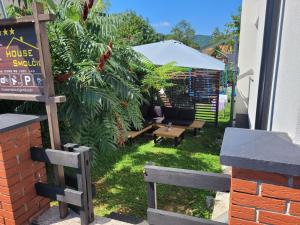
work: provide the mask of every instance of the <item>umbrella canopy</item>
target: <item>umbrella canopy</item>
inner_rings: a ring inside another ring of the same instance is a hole
[[[160,42],[143,45],[132,47],[135,51],[142,54],[147,58],[155,65],[164,65],[171,62],[176,62],[176,66],[184,67],[209,70],[222,71],[224,70],[225,64],[221,61],[214,58],[208,55],[202,53],[192,48],[187,46],[180,42],[175,40],[169,40],[165,41]]]

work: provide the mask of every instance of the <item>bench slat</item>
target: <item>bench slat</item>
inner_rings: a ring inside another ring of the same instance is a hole
[[[230,179],[231,181],[230,175],[225,174],[221,174],[202,172],[198,171],[181,169],[162,167],[147,165],[145,167],[145,174],[144,179],[146,182],[150,182],[164,184],[193,188],[209,190],[215,191],[230,192]]]
[[[229,224],[208,220],[199,218],[180,214],[156,209],[149,208],[147,211],[148,217],[148,223],[151,225],[227,225]]]

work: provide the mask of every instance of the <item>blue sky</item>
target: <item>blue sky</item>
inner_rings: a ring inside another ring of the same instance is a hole
[[[158,32],[165,33],[169,33],[172,27],[183,18],[191,23],[197,34],[211,34],[215,27],[219,27],[222,31],[224,28],[224,24],[230,21],[231,14],[235,13],[241,4],[241,0],[110,0],[109,12],[114,13],[123,12],[127,10],[133,10],[143,17],[148,19],[151,24]]]

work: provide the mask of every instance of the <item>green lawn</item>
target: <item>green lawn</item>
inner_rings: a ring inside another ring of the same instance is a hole
[[[101,153],[93,168],[93,178],[96,183],[97,191],[97,195],[94,203],[96,215],[106,216],[113,212],[129,215],[141,218],[145,218],[147,205],[146,196],[146,186],[143,180],[143,171],[144,165],[148,162],[153,162],[157,165],[163,166],[198,170],[216,172],[221,172],[221,167],[219,161],[219,152],[224,130],[229,113],[227,108],[225,117],[221,116],[220,128],[216,128],[209,124],[207,124],[199,136],[194,137],[192,132],[186,134],[182,143],[175,148],[172,146],[173,142],[167,141],[155,146],[153,142],[152,137],[147,135],[137,139],[133,145],[114,151]],[[206,206],[205,202],[206,196],[213,196],[214,193],[206,191],[174,187],[172,186],[158,185],[158,205],[160,209],[178,212],[201,217],[209,218],[210,213]]]
[[[224,114],[220,112],[219,119],[219,128],[215,128],[212,124],[206,124],[200,135],[194,137],[192,131],[187,133],[182,143],[175,148],[172,141],[165,141],[155,147],[151,135],[145,135],[135,141],[133,145],[113,151],[109,151],[98,154],[92,169],[93,180],[96,184],[97,192],[94,202],[95,214],[101,216],[106,216],[113,212],[115,212],[125,215],[130,215],[139,218],[146,218],[147,201],[146,190],[146,185],[143,179],[143,171],[144,165],[148,162],[154,162],[156,165],[213,172],[221,172],[221,167],[219,161],[219,153],[223,135],[224,129],[228,124],[230,105],[228,103]],[[180,188],[172,186],[157,185],[158,197],[158,207],[165,210],[177,212],[200,217],[209,218],[211,212],[207,209],[205,201],[207,196],[214,196],[214,192],[184,188]],[[49,173],[49,179],[52,180],[52,173]],[[57,202],[53,202],[52,205],[57,205]]]

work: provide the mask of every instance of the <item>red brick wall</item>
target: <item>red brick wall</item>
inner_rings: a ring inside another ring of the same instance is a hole
[[[0,224],[11,225],[16,225],[27,224],[31,218],[49,207],[49,200],[38,196],[35,192],[34,185],[37,181],[46,182],[47,180],[45,165],[44,163],[37,162],[33,162],[30,157],[30,147],[37,147],[42,145],[41,137],[40,124],[38,123],[33,123],[33,124],[0,134]]]
[[[232,172],[229,223],[231,225],[256,225],[260,224],[277,225],[300,225],[300,177],[292,177],[279,174],[257,171],[235,168],[233,168]]]

